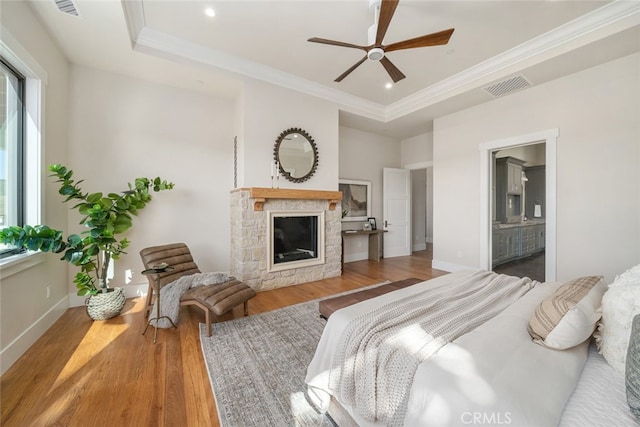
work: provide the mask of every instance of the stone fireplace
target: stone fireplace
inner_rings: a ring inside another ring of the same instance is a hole
[[[341,193],[336,191],[328,191],[258,188],[238,188],[231,192],[231,266],[230,273],[257,291],[273,289],[341,275],[341,218],[340,209]]]

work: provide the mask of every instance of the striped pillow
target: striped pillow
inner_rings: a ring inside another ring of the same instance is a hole
[[[591,336],[601,315],[599,311],[601,304],[602,297],[607,288],[602,276],[587,276],[573,280],[562,285],[549,297],[542,301],[531,316],[528,326],[528,332],[536,343],[550,348],[562,350],[573,347],[583,342]]]

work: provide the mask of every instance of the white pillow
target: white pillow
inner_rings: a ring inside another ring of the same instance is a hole
[[[547,347],[563,350],[572,347],[581,343],[588,339],[593,333],[596,327],[598,321],[601,317],[600,308],[603,295],[607,289],[607,287],[603,280],[599,280],[584,298],[579,301],[576,305],[567,312],[558,324],[547,336],[543,343]]]
[[[586,276],[565,283],[561,286],[550,296],[543,300],[532,314],[528,326],[529,333],[535,342],[543,346],[559,350],[569,349],[584,342],[592,335],[601,316],[599,309],[601,304],[602,297],[607,288],[601,276]]]
[[[640,312],[640,264],[618,276],[605,293],[602,300],[602,317],[595,335],[596,341],[599,351],[615,370],[624,375],[625,371],[625,364],[633,317]]]

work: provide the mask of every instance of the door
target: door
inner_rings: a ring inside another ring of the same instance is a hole
[[[407,256],[411,254],[411,193],[410,170],[406,169],[387,168],[383,168],[383,227],[387,232],[383,234],[384,242],[384,257]]]

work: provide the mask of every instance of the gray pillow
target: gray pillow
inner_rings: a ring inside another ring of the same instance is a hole
[[[640,313],[634,317],[631,330],[631,334],[626,359],[626,388],[627,400],[632,413],[633,413],[638,421],[640,421]]]

